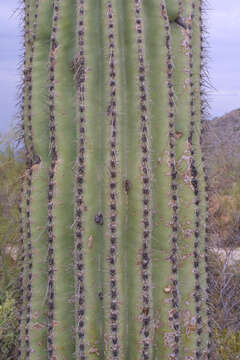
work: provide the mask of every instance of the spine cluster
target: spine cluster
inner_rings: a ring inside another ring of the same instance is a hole
[[[151,260],[149,255],[151,234],[150,228],[151,218],[151,211],[150,207],[151,199],[150,176],[151,172],[150,157],[149,130],[147,108],[146,72],[144,57],[143,32],[143,22],[141,14],[141,0],[134,0],[135,19],[137,38],[138,60],[138,75],[139,97],[139,104],[141,123],[140,121],[141,141],[141,150],[142,156],[141,161],[142,183],[142,199],[143,203],[142,216],[143,229],[142,236],[141,272],[142,282],[142,330],[143,342],[142,359],[146,360],[150,359],[150,338],[151,324],[150,311],[151,313],[150,305],[151,301],[150,292],[151,292],[150,283]]]
[[[110,194],[110,215],[109,219],[110,241],[110,250],[108,258],[109,260],[110,286],[110,309],[111,343],[111,351],[113,359],[118,359],[120,354],[118,334],[118,299],[117,276],[116,266],[117,256],[117,234],[116,236],[117,228],[117,161],[117,123],[116,100],[117,91],[116,80],[115,51],[113,11],[111,1],[107,3],[108,35],[109,63],[109,80],[110,100],[107,111],[108,116],[110,123],[110,158],[109,162],[110,174],[109,190]]]
[[[50,45],[49,66],[49,116],[50,138],[50,146],[51,160],[49,172],[48,195],[48,282],[47,286],[48,294],[48,333],[47,337],[48,355],[48,359],[53,359],[54,348],[53,347],[53,329],[54,307],[54,240],[55,236],[54,234],[53,211],[54,182],[54,177],[57,158],[57,154],[55,134],[55,100],[55,63],[57,44],[56,34],[59,16],[59,12],[60,0],[54,0],[53,11],[52,32]]]
[[[84,39],[85,31],[84,24],[85,0],[78,0],[77,9],[78,13],[77,20],[77,38],[78,54],[76,62],[77,64],[76,76],[77,94],[78,113],[79,118],[78,120],[79,124],[77,165],[76,166],[76,183],[75,206],[75,236],[76,240],[75,249],[75,260],[76,282],[76,307],[77,317],[76,332],[77,340],[76,342],[77,346],[76,353],[79,354],[79,360],[86,360],[84,338],[85,314],[84,264],[83,257],[83,244],[82,240],[83,234],[82,216],[83,196],[83,188],[85,169],[85,104],[85,59],[84,46],[85,44]]]
[[[175,156],[175,125],[174,120],[175,116],[174,111],[174,98],[173,75],[173,66],[171,49],[170,42],[170,30],[166,7],[162,3],[161,8],[162,12],[165,23],[165,30],[166,36],[165,41],[165,45],[167,49],[167,64],[168,86],[169,110],[168,116],[169,122],[169,138],[170,156],[171,178],[172,207],[173,211],[172,226],[172,246],[170,259],[172,264],[172,313],[170,319],[172,321],[174,333],[174,339],[173,352],[172,357],[176,360],[178,359],[179,349],[179,341],[180,337],[179,330],[179,301],[178,278],[178,270],[177,265],[178,259],[177,255],[178,251],[178,207],[177,184],[177,174]]]
[[[192,187],[194,192],[195,200],[195,217],[196,215],[194,234],[194,253],[193,251],[194,258],[193,265],[194,269],[195,283],[194,297],[195,303],[196,319],[197,333],[197,337],[196,350],[195,355],[197,359],[200,359],[202,355],[201,352],[201,344],[202,322],[201,314],[202,292],[200,278],[200,256],[199,252],[200,222],[200,198],[199,189],[198,172],[195,163],[194,155],[195,153],[193,142],[195,131],[195,118],[196,114],[195,107],[195,88],[193,80],[193,55],[192,36],[193,28],[192,24],[194,20],[195,6],[194,0],[192,3],[191,22],[187,26],[188,35],[189,39],[189,66],[190,70],[189,74],[190,80],[190,116],[191,114],[190,127],[188,141],[190,152],[190,160],[191,182]]]

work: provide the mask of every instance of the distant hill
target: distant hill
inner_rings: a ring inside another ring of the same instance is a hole
[[[231,246],[240,248],[240,109],[236,109],[228,113],[221,117],[205,122],[204,127],[205,129],[203,139],[203,149],[206,160],[206,165],[209,181],[209,201],[210,223],[210,230],[212,243],[221,247]]]
[[[210,163],[217,157],[221,156],[223,160],[228,161],[235,160],[240,161],[240,109],[236,109],[228,113],[221,117],[216,117],[212,120],[205,122],[205,129],[203,145],[203,149],[207,158]]]

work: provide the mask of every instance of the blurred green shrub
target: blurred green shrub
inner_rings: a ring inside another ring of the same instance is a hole
[[[5,299],[0,306],[0,360],[11,360],[16,359],[16,354],[17,348],[16,350],[17,336],[17,329],[18,321],[16,311],[16,303],[14,298],[7,292]]]
[[[217,350],[216,359],[223,360],[239,360],[240,358],[240,331],[235,331],[235,332],[230,329],[226,329],[215,331],[213,339],[215,343],[216,349]]]
[[[16,341],[18,321],[17,320],[17,312],[19,301],[19,288],[18,284],[20,247],[19,246],[19,215],[18,208],[22,178],[24,170],[24,158],[23,151],[17,147],[14,133],[0,135],[0,360],[16,360]]]

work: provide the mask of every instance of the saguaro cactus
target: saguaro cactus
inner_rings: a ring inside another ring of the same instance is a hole
[[[22,255],[21,282],[22,304],[19,320],[19,359],[44,360],[98,359],[135,360],[211,359],[211,334],[208,303],[207,194],[205,169],[200,146],[205,103],[203,95],[204,64],[203,47],[202,0],[24,0],[25,22],[25,51],[22,114],[26,153],[26,172],[22,189],[21,220],[21,237]]]

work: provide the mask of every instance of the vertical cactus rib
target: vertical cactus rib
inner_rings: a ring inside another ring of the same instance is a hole
[[[106,177],[105,175],[107,205],[106,212],[107,221],[106,228],[106,235],[105,254],[107,263],[105,281],[105,296],[104,300],[105,310],[105,335],[108,342],[105,347],[106,359],[125,359],[126,353],[126,333],[127,329],[126,318],[126,305],[124,296],[126,293],[126,287],[124,286],[125,270],[125,248],[126,240],[124,236],[125,226],[124,201],[126,197],[124,186],[124,173],[123,166],[124,160],[122,154],[124,123],[122,116],[121,82],[123,78],[122,73],[124,64],[120,62],[122,61],[119,46],[119,41],[120,27],[118,13],[118,6],[115,2],[109,1],[104,1],[104,13],[105,25],[104,38],[106,45],[105,65],[108,87],[106,97],[106,128],[108,132],[106,166]]]
[[[49,222],[53,229],[53,241],[49,250],[53,252],[50,256],[53,263],[53,279],[51,284],[49,280],[50,292],[54,297],[53,301],[49,297],[49,310],[53,315],[53,329],[54,357],[61,359],[72,359],[75,349],[75,312],[74,299],[75,295],[74,282],[74,200],[74,186],[75,179],[73,170],[76,160],[76,85],[72,68],[72,63],[76,50],[76,0],[59,0],[54,5],[54,10],[49,63],[50,83],[52,87],[49,94],[50,112],[50,142],[52,154],[52,161],[50,165],[54,180],[50,179],[49,191],[53,191],[52,211]]]
[[[34,163],[35,158],[33,141],[32,120],[32,75],[33,65],[34,47],[34,43],[36,39],[36,34],[38,11],[39,4],[38,0],[34,2],[35,6],[31,5],[31,0],[27,1],[25,1],[26,7],[26,37],[27,45],[25,45],[27,49],[26,55],[26,59],[27,67],[25,70],[26,92],[27,101],[26,106],[26,113],[28,133],[28,143],[29,167],[31,167]],[[31,20],[31,14],[34,18],[34,21]]]
[[[26,226],[27,250],[28,264],[26,290],[26,320],[25,335],[26,359],[29,359],[31,355],[32,349],[30,341],[30,325],[32,316],[31,311],[32,285],[32,268],[33,264],[32,259],[32,242],[31,219],[32,184],[32,177],[33,171],[32,167],[35,161],[33,141],[32,122],[32,67],[34,51],[35,32],[36,28],[35,24],[37,19],[38,2],[36,2],[35,8],[31,7],[31,1],[25,1],[25,43],[26,52],[25,53],[25,71],[24,75],[25,85],[25,103],[24,116],[26,117],[27,133],[28,135],[26,141],[26,162],[27,166],[26,175]],[[31,16],[34,13],[35,20],[32,25]]]
[[[107,253],[111,267],[112,258],[114,255],[115,259],[117,301],[116,306],[113,301],[105,301],[106,307],[106,313],[112,313],[113,317],[116,309],[117,318],[117,335],[112,334],[111,341],[116,350],[118,342],[118,353],[119,359],[127,359],[128,337],[128,312],[127,299],[128,295],[127,282],[127,265],[126,248],[128,240],[127,234],[128,228],[127,216],[128,208],[128,198],[131,191],[131,185],[128,178],[127,159],[128,154],[125,151],[127,145],[128,127],[128,118],[125,110],[127,101],[126,96],[126,89],[127,83],[126,75],[124,25],[123,5],[121,1],[119,3],[106,1],[106,6],[111,5],[111,11],[107,13],[107,21],[106,28],[108,28],[106,34],[108,41],[108,63],[106,67],[109,74],[109,94],[107,100],[107,129],[110,123],[108,147],[108,173],[110,170],[110,175],[107,180],[108,192],[108,212],[110,234],[107,234],[108,239]],[[111,189],[111,173],[116,173],[114,180],[116,184],[115,189]],[[111,288],[112,282],[110,269],[108,280],[108,292],[113,290]],[[116,229],[114,234],[111,229],[114,219],[112,215],[115,217]],[[112,92],[111,83],[113,79],[115,83],[115,87]],[[116,210],[110,208],[116,204]],[[109,319],[108,329],[111,325],[111,320]]]
[[[96,359],[103,356],[104,347],[103,320],[103,275],[104,231],[106,219],[103,209],[103,195],[104,153],[103,149],[104,145],[105,121],[103,101],[105,93],[103,85],[103,79],[104,75],[102,55],[102,2],[90,1],[79,2],[78,24],[82,24],[81,32],[82,40],[77,33],[77,46],[76,59],[80,56],[81,65],[77,59],[76,64],[80,72],[74,70],[76,81],[82,70],[81,97],[81,103],[77,99],[77,139],[78,143],[77,152],[76,177],[79,168],[78,159],[83,168],[81,188],[79,192],[79,205],[75,203],[75,214],[78,205],[81,211],[81,217],[82,231],[81,235],[82,253],[82,274],[79,279],[82,283],[79,296],[79,308],[85,323],[81,322],[78,334],[78,345],[84,345],[85,358]],[[78,220],[75,216],[75,227]]]
[[[25,50],[24,55],[24,75],[23,104],[22,108],[23,114],[23,123],[25,132],[25,136],[24,141],[25,139],[26,162],[26,166],[29,167],[31,162],[30,157],[30,146],[29,141],[31,138],[31,133],[29,134],[29,120],[29,109],[28,105],[29,99],[29,91],[31,91],[31,87],[28,85],[31,80],[31,74],[29,77],[31,47],[30,24],[30,0],[24,0],[24,12],[25,16],[24,21],[25,26],[24,27],[24,46]],[[30,128],[31,131],[31,125]]]
[[[85,66],[85,26],[84,22],[85,10],[85,0],[77,0],[77,33],[76,37],[77,41],[77,56],[76,65],[77,67],[75,76],[77,92],[77,111],[78,116],[77,121],[77,161],[76,168],[75,191],[75,273],[75,290],[76,312],[76,359],[82,360],[86,359],[85,344],[85,303],[84,264],[83,241],[82,241],[84,229],[82,219],[82,204],[84,203],[83,186],[85,171],[85,124],[86,120],[85,113],[85,79],[86,75]]]
[[[107,259],[109,266],[108,273],[109,271],[108,282],[108,292],[110,297],[108,305],[106,301],[105,302],[107,307],[106,314],[109,318],[106,325],[106,332],[109,333],[109,344],[106,350],[106,359],[123,359],[123,351],[121,338],[119,335],[120,330],[121,314],[120,310],[122,306],[119,301],[121,296],[121,287],[119,287],[119,261],[119,253],[118,244],[120,235],[118,226],[120,221],[119,218],[119,197],[121,197],[121,192],[117,191],[119,187],[119,161],[118,157],[119,151],[119,132],[118,125],[117,102],[117,82],[116,55],[115,50],[116,46],[115,39],[115,24],[114,19],[115,15],[113,11],[112,2],[108,1],[106,5],[107,21],[108,54],[109,70],[109,102],[107,110],[108,121],[110,125],[109,138],[109,163],[108,196],[110,200],[108,215],[108,232],[110,232]]]
[[[26,190],[27,184],[26,177],[26,172],[25,174],[23,182],[21,189],[21,200],[19,208],[20,218],[20,229],[21,237],[20,241],[22,252],[21,264],[20,273],[20,285],[21,305],[19,321],[19,345],[17,357],[20,360],[26,356],[26,345],[25,340],[26,320],[27,308],[26,310],[27,298],[27,283],[26,281],[28,273],[27,266],[28,268],[27,247],[27,240],[25,223],[26,221]],[[30,153],[28,143],[28,124],[27,113],[28,91],[28,64],[29,42],[28,42],[30,30],[30,12],[30,3],[26,0],[23,2],[24,20],[24,57],[23,80],[23,86],[21,110],[21,116],[22,126],[24,133],[25,156],[26,168],[27,173],[30,161]]]
[[[139,97],[140,121],[141,151],[142,155],[141,164],[142,196],[143,207],[142,208],[142,238],[141,261],[142,292],[141,327],[141,358],[145,360],[152,358],[152,349],[151,345],[153,336],[152,331],[152,299],[151,268],[151,260],[150,256],[151,244],[151,232],[152,228],[151,219],[151,179],[152,175],[150,158],[151,154],[150,143],[150,130],[148,112],[148,106],[146,84],[146,66],[144,56],[143,20],[141,12],[142,7],[141,0],[134,0],[135,21],[136,27],[136,34],[138,58],[138,75]]]
[[[197,335],[196,342],[196,348],[195,355],[197,359],[200,359],[202,355],[201,352],[202,338],[201,340],[202,328],[202,319],[201,315],[202,301],[202,291],[200,277],[200,260],[201,262],[199,251],[200,223],[200,204],[201,200],[199,192],[199,179],[198,170],[196,166],[195,155],[196,151],[193,143],[193,139],[195,134],[196,128],[196,124],[195,119],[196,115],[195,102],[195,87],[196,85],[193,80],[193,44],[192,40],[193,36],[193,24],[195,12],[195,4],[192,0],[192,8],[187,28],[189,39],[189,66],[190,88],[190,109],[191,117],[188,141],[191,155],[190,160],[191,178],[191,183],[194,189],[195,203],[195,219],[194,242],[194,253],[193,251],[194,259],[193,264],[195,280],[195,288],[194,295],[195,303]]]
[[[48,184],[49,162],[49,124],[48,101],[48,60],[50,44],[53,0],[48,0],[34,3],[33,25],[34,49],[32,64],[32,99],[31,103],[32,111],[32,126],[34,153],[34,160],[32,180],[32,195],[31,208],[32,232],[32,251],[33,255],[32,276],[32,299],[31,297],[32,311],[30,340],[32,351],[31,356],[31,360],[39,359],[43,360],[47,360],[47,323],[48,301],[46,297],[48,269],[47,265],[48,241],[47,225],[48,211]]]
[[[28,113],[29,81],[29,60],[30,56],[29,55],[31,42],[29,38],[30,34],[30,1],[28,0],[24,0],[24,50],[25,48],[24,55],[24,76],[23,97],[22,102],[23,122],[24,134],[25,148],[26,156],[28,160],[26,160],[26,164],[27,168],[29,166],[28,162],[30,162],[29,158],[30,154],[29,137],[29,124]]]
[[[170,28],[165,1],[143,2],[144,12],[144,29],[146,40],[146,61],[149,69],[147,74],[149,86],[149,116],[151,121],[152,135],[152,155],[153,191],[152,199],[153,203],[152,258],[152,272],[154,319],[153,323],[154,329],[153,358],[176,358],[178,349],[178,296],[177,268],[176,264],[177,256],[177,212],[178,208],[175,157],[174,122],[175,118],[173,81],[172,76],[173,69]]]
[[[28,57],[29,65],[26,76],[26,89],[27,105],[26,113],[28,133],[28,138],[29,146],[26,159],[28,168],[26,171],[26,226],[27,248],[27,252],[26,250],[28,260],[27,271],[26,296],[26,318],[25,337],[26,355],[26,359],[29,359],[31,350],[30,341],[30,331],[31,307],[32,285],[32,253],[31,230],[31,211],[30,204],[31,200],[32,184],[32,162],[33,156],[32,129],[31,101],[31,93],[32,83],[31,79],[32,65],[32,40],[30,34],[30,27],[26,34],[29,47],[29,52]],[[26,24],[30,24],[30,3],[26,7],[26,18],[27,16]]]
[[[53,12],[52,27],[50,47],[49,60],[49,123],[50,145],[50,153],[51,159],[49,172],[48,195],[48,282],[47,286],[48,308],[48,328],[47,341],[48,359],[53,359],[54,353],[53,339],[54,323],[54,302],[55,298],[54,279],[54,245],[55,237],[53,218],[53,204],[55,181],[55,170],[57,158],[56,138],[55,131],[56,124],[55,115],[55,67],[57,43],[56,36],[58,27],[60,0],[54,0],[53,5]]]
[[[19,208],[20,218],[20,229],[21,237],[20,241],[22,250],[22,254],[20,274],[20,283],[21,305],[19,321],[19,325],[20,329],[19,334],[19,347],[17,356],[19,360],[26,355],[26,341],[25,343],[26,333],[25,333],[27,326],[26,320],[27,312],[26,306],[27,304],[27,288],[28,264],[27,251],[28,239],[26,235],[26,230],[25,223],[27,214],[26,211],[26,189],[27,185],[26,176],[25,174],[23,184],[21,190],[21,200]],[[23,80],[23,90],[22,94],[21,115],[22,127],[24,131],[25,156],[26,168],[26,173],[30,165],[30,152],[28,144],[28,97],[29,90],[28,79],[29,68],[28,67],[29,59],[30,43],[29,39],[30,29],[30,4],[27,0],[23,2],[24,8],[23,7],[24,15],[24,57]],[[25,188],[25,194],[23,193]],[[23,211],[25,216],[23,216]]]
[[[31,219],[30,204],[31,200],[32,182],[32,170],[31,168],[26,171],[26,181],[27,185],[26,194],[26,228],[27,244],[28,270],[26,289],[26,313],[27,311],[26,318],[25,338],[26,350],[26,359],[30,358],[31,349],[30,342],[30,331],[31,309],[32,286],[32,253],[31,230]]]
[[[132,1],[128,2],[122,1],[122,27],[124,42],[126,46],[123,56],[126,82],[125,92],[126,96],[125,109],[124,115],[126,116],[127,167],[127,176],[130,189],[128,192],[127,203],[128,208],[127,217],[127,231],[126,252],[127,284],[128,328],[128,342],[126,358],[130,360],[142,359],[144,350],[143,341],[145,336],[143,326],[143,317],[148,316],[142,313],[144,305],[143,300],[143,267],[143,238],[144,224],[142,223],[144,207],[149,205],[148,199],[144,199],[142,173],[142,132],[140,100],[141,93],[139,75],[139,58],[137,37],[138,39],[137,24],[136,8],[140,5]],[[142,21],[139,28],[143,28]],[[148,273],[144,277],[147,281]],[[145,91],[145,83],[144,87],[141,91]],[[152,338],[145,330],[150,339]],[[152,290],[150,285],[149,291]],[[148,301],[147,297],[144,301]],[[149,307],[152,305],[150,301]],[[148,235],[146,231],[147,240]]]
[[[178,359],[179,355],[179,341],[180,337],[179,330],[179,300],[178,277],[178,239],[178,206],[177,183],[177,173],[175,155],[175,112],[174,108],[175,104],[174,99],[173,74],[173,70],[172,53],[170,41],[171,41],[170,32],[170,27],[167,16],[165,5],[163,2],[162,7],[162,12],[165,23],[167,58],[167,69],[168,85],[169,107],[169,111],[168,115],[169,119],[169,138],[170,156],[171,178],[171,193],[172,197],[171,199],[173,212],[172,223],[172,246],[170,258],[172,266],[172,282],[171,286],[172,302],[172,311],[170,315],[170,318],[173,323],[174,336],[172,340],[174,345],[173,346],[172,354],[170,354],[169,359]]]
[[[201,146],[204,133],[204,123],[206,110],[208,106],[204,93],[205,88],[204,84],[205,74],[205,60],[206,56],[204,48],[204,24],[203,20],[204,2],[203,0],[198,0],[197,2],[199,18],[200,40],[200,74],[199,78],[200,100],[200,141],[201,157],[204,180],[206,185],[205,190],[205,233],[204,256],[206,268],[206,305],[208,334],[207,335],[207,359],[211,359],[212,354],[211,350],[212,344],[212,332],[210,316],[209,296],[210,292],[209,262],[208,252],[209,240],[209,209],[208,186],[208,177],[206,169],[206,160],[202,152]]]
[[[178,277],[180,293],[179,300],[179,323],[180,327],[179,352],[179,358],[184,357],[195,357],[195,344],[197,340],[197,327],[194,292],[195,292],[195,276],[193,268],[194,257],[195,227],[196,216],[195,213],[195,201],[194,188],[192,184],[192,178],[191,169],[192,159],[191,148],[188,140],[191,129],[191,114],[189,106],[190,102],[190,87],[189,40],[188,31],[186,24],[191,23],[191,19],[189,15],[191,12],[191,3],[188,2],[183,4],[187,15],[185,18],[183,26],[180,22],[171,22],[171,32],[174,68],[173,74],[174,86],[176,97],[175,140],[177,176],[179,202],[178,221]]]
[[[192,101],[194,101],[194,134],[192,138],[192,146],[194,150],[195,165],[197,170],[198,190],[198,212],[196,212],[196,220],[199,224],[198,231],[198,255],[199,268],[198,270],[199,276],[197,280],[199,284],[199,290],[198,299],[201,299],[198,306],[196,303],[196,312],[200,322],[197,326],[199,327],[198,331],[202,332],[198,335],[196,356],[205,359],[208,352],[207,344],[208,334],[208,315],[207,292],[208,283],[207,274],[206,259],[207,245],[206,247],[207,227],[207,188],[207,179],[205,175],[204,160],[201,151],[202,123],[203,114],[201,114],[201,104],[204,99],[202,85],[203,75],[201,72],[201,53],[203,49],[201,49],[201,41],[202,33],[199,4],[196,0],[193,6],[194,6],[191,32],[192,36],[192,52],[191,81],[193,85],[194,92],[192,95]]]
[[[84,63],[85,77],[82,86],[82,95],[84,91],[84,108],[77,110],[77,115],[85,119],[79,128],[84,138],[84,142],[85,146],[81,145],[82,149],[77,155],[84,166],[84,177],[82,185],[81,221],[83,225],[82,237],[83,269],[84,292],[80,295],[80,305],[84,305],[84,327],[80,330],[78,336],[84,344],[85,357],[92,359],[96,359],[103,356],[104,346],[104,336],[103,332],[104,324],[103,302],[104,297],[103,282],[104,273],[103,272],[104,260],[103,256],[105,244],[104,231],[106,223],[106,215],[104,211],[104,188],[103,184],[104,180],[105,162],[105,109],[104,105],[105,91],[103,57],[103,25],[102,16],[103,2],[98,2],[91,0],[81,5],[84,11],[82,18],[84,21]]]
[[[24,326],[25,304],[25,293],[26,289],[25,278],[26,271],[25,267],[26,267],[25,263],[26,257],[26,250],[24,224],[24,219],[23,214],[24,210],[25,183],[25,178],[24,176],[20,192],[19,214],[20,218],[19,222],[20,242],[20,263],[19,286],[19,292],[20,296],[19,305],[18,330],[17,332],[18,340],[17,345],[18,343],[17,359],[20,360],[24,353],[23,338],[24,332],[23,328]]]

